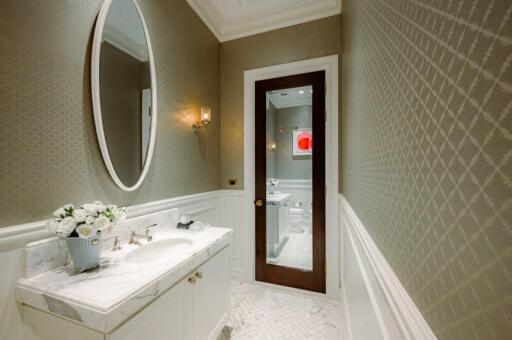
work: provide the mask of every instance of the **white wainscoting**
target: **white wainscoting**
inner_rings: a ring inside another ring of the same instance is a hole
[[[240,279],[244,271],[244,249],[246,233],[243,227],[244,220],[243,213],[243,191],[227,190],[213,191],[139,204],[128,207],[128,219],[172,208],[178,208],[181,213],[191,214],[193,220],[200,220],[214,225],[232,228],[235,232],[234,242],[232,247],[231,262],[233,270],[233,277]],[[0,339],[22,340],[22,333],[21,310],[15,300],[14,291],[15,283],[23,274],[23,247],[30,242],[51,236],[44,231],[45,220],[32,223],[24,224],[0,229],[0,304],[2,308],[0,312]]]
[[[340,297],[344,322],[345,340],[372,339],[435,339],[434,335],[354,212],[344,197],[340,195],[339,203],[341,236],[339,246],[342,261],[339,268],[342,274],[342,287]],[[214,191],[141,204],[129,207],[128,219],[172,208],[178,208],[181,212],[191,214],[193,219],[205,221],[213,225],[225,226],[234,229],[235,233],[231,257],[232,277],[241,281],[252,282],[252,260],[250,243],[253,239],[245,224],[244,201],[244,190],[219,190]],[[44,221],[32,223],[0,229],[0,303],[3,307],[0,311],[0,339],[22,340],[22,329],[20,309],[15,300],[14,287],[16,280],[23,275],[23,248],[26,243],[49,236],[44,230]]]
[[[247,235],[246,229],[244,226],[244,190],[222,190],[221,195],[219,211],[220,215],[218,221],[220,226],[231,228],[235,231],[234,235],[234,239],[231,247],[232,251],[231,260],[231,269],[233,279],[240,281],[244,281],[244,274],[247,264],[247,260],[245,254],[245,247]]]
[[[403,287],[357,216],[344,197],[340,194],[340,218],[341,238],[340,238],[342,286],[340,290],[340,296],[344,329],[344,340],[388,339],[395,340],[405,339],[424,340],[436,339],[434,334],[408,294]]]

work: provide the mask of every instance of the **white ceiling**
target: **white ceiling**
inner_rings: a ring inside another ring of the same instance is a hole
[[[312,105],[312,86],[306,86],[302,87],[292,88],[272,91],[267,94],[267,100],[272,102],[272,103],[277,109],[291,107],[306,105]],[[268,109],[268,102],[267,107]]]
[[[341,0],[186,0],[221,42],[268,31],[298,24],[341,13]]]
[[[106,41],[128,54],[143,62],[148,60],[149,57],[144,29],[142,22],[136,7],[131,1],[118,0],[114,0],[111,5],[107,14],[103,30],[102,41]]]

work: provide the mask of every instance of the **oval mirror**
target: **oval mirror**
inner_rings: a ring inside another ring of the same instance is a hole
[[[114,182],[122,189],[128,191],[136,190],[142,183],[149,169],[154,149],[157,119],[155,66],[147,28],[140,9],[135,0],[106,0],[99,13],[94,34],[91,65],[93,108],[97,135],[102,155],[107,168]]]

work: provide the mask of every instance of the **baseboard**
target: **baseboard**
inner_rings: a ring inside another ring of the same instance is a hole
[[[363,339],[371,333],[373,337],[385,339],[401,339],[428,340],[436,338],[429,326],[366,230],[364,226],[344,197],[340,194],[340,224],[343,235],[343,257],[346,268],[342,268],[342,288],[339,293],[346,327],[345,333],[345,339]],[[362,332],[368,332],[363,338]],[[357,291],[360,287],[365,289]]]
[[[224,336],[223,331],[229,320],[229,313],[225,313],[219,321],[215,328],[214,329],[209,336],[207,340],[220,340],[224,338]]]
[[[343,320],[342,335],[342,339],[347,340],[351,340],[353,339],[352,332],[350,324],[350,316],[347,303],[344,302],[347,301],[343,287],[340,287],[339,292],[339,296],[340,316],[341,314]]]

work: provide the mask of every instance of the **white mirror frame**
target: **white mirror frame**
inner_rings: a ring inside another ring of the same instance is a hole
[[[132,1],[138,12],[144,31],[147,43],[150,66],[152,101],[152,108],[151,127],[149,145],[143,170],[137,182],[131,187],[126,186],[121,180],[117,174],[111,160],[106,141],[103,127],[100,96],[100,82],[99,78],[100,55],[100,51],[104,26],[106,18],[112,2],[112,0],[105,0],[98,14],[93,40],[91,64],[91,79],[93,110],[97,136],[103,159],[110,175],[117,186],[125,191],[133,191],[139,188],[144,180],[149,170],[154,152],[156,136],[157,116],[157,93],[155,67],[152,48],[147,27],[141,11],[136,1]]]

